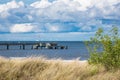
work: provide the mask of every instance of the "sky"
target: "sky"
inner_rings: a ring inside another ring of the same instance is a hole
[[[102,28],[106,31],[110,29],[114,26],[120,27],[120,0],[0,0],[0,41],[83,41],[88,40],[94,35],[98,28]]]

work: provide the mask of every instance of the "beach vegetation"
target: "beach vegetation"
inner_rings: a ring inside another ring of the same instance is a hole
[[[113,27],[112,29],[107,32],[106,32],[101,28],[99,28],[94,37],[91,38],[91,41],[86,42],[87,47],[90,54],[90,57],[88,61],[90,64],[99,64],[103,65],[106,69],[107,70],[111,70],[120,69],[120,44],[119,31],[117,27]]]
[[[91,65],[86,61],[82,61],[76,60],[66,61],[61,59],[55,60],[49,60],[42,58],[31,57],[27,58],[19,59],[13,59],[5,58],[1,57],[0,60],[0,80],[120,80],[120,75],[119,77],[120,71],[120,70],[114,71],[115,72],[108,71],[103,67],[105,66],[99,65]]]

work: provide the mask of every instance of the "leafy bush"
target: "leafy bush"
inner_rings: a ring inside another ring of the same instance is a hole
[[[117,27],[113,27],[110,31],[106,32],[102,31],[104,30],[100,28],[99,30],[98,28],[98,30],[93,38],[92,37],[90,42],[89,40],[87,43],[86,42],[88,50],[90,54],[90,56],[89,60],[88,60],[90,64],[100,64],[104,65],[107,70],[116,69],[120,68],[120,40],[119,36],[118,29]]]

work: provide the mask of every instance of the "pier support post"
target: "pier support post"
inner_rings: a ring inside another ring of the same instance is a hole
[[[25,50],[25,44],[23,44],[23,50]]]
[[[9,50],[9,44],[7,44],[7,50]]]
[[[65,49],[68,49],[68,47],[67,45]]]
[[[20,44],[20,49],[21,51],[22,47]]]

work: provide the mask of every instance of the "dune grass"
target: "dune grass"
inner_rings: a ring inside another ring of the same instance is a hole
[[[90,65],[86,62],[82,62],[78,60],[76,60],[69,62],[62,60],[47,60],[43,58],[35,58],[33,57],[21,59],[14,59],[2,58],[1,56],[0,61],[0,80],[120,80],[120,78],[119,73],[120,75],[120,70],[114,71],[109,71],[105,70],[105,68],[99,65]]]

